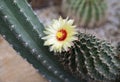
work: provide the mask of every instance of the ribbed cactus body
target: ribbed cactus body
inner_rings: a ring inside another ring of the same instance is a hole
[[[63,82],[67,81],[69,82],[69,80],[72,82],[79,82],[71,75],[69,75],[69,73],[64,72],[64,70],[60,67],[58,63],[54,58],[54,57],[53,53],[49,52],[48,48],[43,46],[44,41],[41,39],[44,35],[43,31],[44,29],[44,28],[43,24],[40,23],[37,17],[33,12],[29,5],[26,1],[27,0],[0,0],[0,33],[12,46],[17,52],[21,54],[22,58],[23,57],[33,65],[43,76],[44,77],[48,79],[48,81],[57,82]]]
[[[63,16],[64,15],[70,17],[74,19],[75,19],[76,22],[74,22],[80,26],[86,27],[93,28],[96,26],[98,26],[105,22],[106,20],[106,13],[107,15],[106,11],[107,13],[106,7],[107,9],[107,3],[106,5],[105,0],[63,0],[62,7]]]
[[[88,35],[81,33],[78,36],[78,41],[74,41],[74,46],[71,48],[70,48],[68,52],[57,53],[58,57],[59,60],[66,70],[67,70],[76,76],[86,79],[91,78],[98,81],[98,80],[105,81],[114,81],[119,78],[120,72],[120,60],[118,56],[114,53],[114,49],[113,48],[110,44],[95,38],[94,36]]]

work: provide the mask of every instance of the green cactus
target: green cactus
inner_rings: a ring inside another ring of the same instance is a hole
[[[106,21],[106,17],[107,13],[106,14],[107,8],[106,10],[107,6],[106,7],[107,3],[106,5],[105,0],[63,0],[62,7],[62,9],[63,15],[71,17],[71,18],[75,19],[76,22],[75,23],[80,26],[84,27],[93,28],[96,26],[100,26],[102,24]]]
[[[100,40],[95,38],[94,36],[88,35],[81,33],[79,33],[78,36],[78,40],[74,41],[74,45],[68,52],[56,53],[57,56],[58,54],[58,58],[61,63],[62,66],[64,66],[64,68],[74,75],[78,75],[76,76],[82,78],[86,79],[91,78],[98,81],[108,81],[108,82],[112,81],[112,82],[119,78],[120,72],[120,60],[118,56],[114,51],[115,51],[112,46],[104,41],[100,41]],[[120,81],[120,78],[119,79]]]
[[[55,57],[53,57],[53,53],[48,51],[48,48],[43,46],[43,40],[40,38],[44,36],[44,35],[43,31],[44,27],[39,21],[37,17],[34,14],[31,8],[27,2],[26,0],[0,0],[0,34],[4,36],[8,42],[12,45],[14,49],[30,62],[40,73],[50,81],[55,82],[63,82],[67,81],[69,82],[69,80],[72,82],[80,82],[68,73],[63,70],[55,59]]]
[[[120,42],[118,42],[117,45],[116,51],[118,54],[120,58]]]
[[[48,47],[44,47],[43,45],[44,41],[41,39],[44,35],[43,30],[44,30],[44,26],[40,23],[38,19],[31,9],[26,1],[27,0],[0,0],[0,34],[12,45],[14,49],[30,62],[41,74],[51,82],[83,82],[87,81],[83,79],[85,79],[92,78],[96,80],[114,80],[118,79],[117,76],[119,76],[120,64],[120,60],[114,52],[112,47],[108,44],[97,39],[95,37],[80,33],[79,33],[78,37],[79,39],[78,41],[74,41],[74,46],[70,48],[70,51],[66,52],[58,53],[49,52]],[[60,58],[59,59],[60,61],[59,62],[56,58]],[[53,55],[57,53],[57,57],[56,56]],[[61,63],[65,66],[60,65]],[[68,70],[70,71],[65,71]]]

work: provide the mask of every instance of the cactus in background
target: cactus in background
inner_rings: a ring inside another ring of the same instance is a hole
[[[120,80],[119,75],[120,77],[120,60],[118,56],[113,48],[110,44],[95,38],[94,36],[88,35],[81,33],[79,33],[78,36],[78,40],[74,41],[74,46],[71,47],[69,51],[60,53],[56,53],[57,56],[58,54],[58,58],[64,68],[70,72],[74,75],[81,78],[87,79],[91,78],[98,81],[105,81],[110,82],[110,81],[114,82],[117,78],[118,79]]]
[[[100,40],[95,38],[95,37],[80,33],[77,35],[78,39],[78,40],[73,41],[73,44],[69,51],[58,53],[49,52],[48,47],[43,46],[44,41],[41,39],[45,34],[43,33],[44,27],[39,21],[35,15],[34,14],[32,10],[28,5],[26,1],[27,0],[0,0],[0,32],[3,36],[9,43],[13,45],[13,48],[17,51],[32,64],[35,68],[39,70],[39,72],[51,82],[82,82],[87,81],[82,79],[85,79],[92,78],[96,80],[107,80],[109,81],[118,79],[120,67],[120,60],[114,52],[114,50],[110,45],[105,42],[100,41]],[[58,40],[63,40],[67,35],[64,37],[60,37],[62,36],[61,32],[62,33],[66,34],[65,30],[63,29],[57,33]],[[68,24],[72,24],[72,21],[69,21]],[[58,57],[59,61],[56,59]],[[62,62],[63,66],[59,64],[61,64]],[[56,55],[54,57],[53,53],[54,54]],[[61,24],[63,24],[64,20]],[[55,25],[58,26],[60,25]]]
[[[37,17],[34,14],[31,8],[28,4],[26,0],[0,0],[0,34],[4,36],[3,37],[7,38],[6,39],[13,47],[13,48],[31,63],[44,77],[48,79],[48,81],[57,82],[63,82],[67,81],[69,82],[69,80],[72,82],[80,82],[68,73],[64,71],[62,67],[60,67],[58,63],[55,59],[55,57],[53,57],[53,53],[48,51],[48,48],[43,46],[43,40],[40,38],[44,36],[44,35],[43,31],[44,27],[39,21]]]
[[[106,11],[107,5],[106,7],[107,3],[106,5],[105,0],[63,0],[62,7],[62,9],[63,15],[68,16],[74,19],[75,19],[76,22],[75,23],[80,26],[84,27],[93,28],[96,26],[98,26],[102,24],[106,21],[107,9]]]

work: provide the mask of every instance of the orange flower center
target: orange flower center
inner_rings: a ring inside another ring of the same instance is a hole
[[[62,29],[61,29],[57,32],[56,37],[58,41],[62,41],[66,39],[67,35],[67,34],[66,30]]]

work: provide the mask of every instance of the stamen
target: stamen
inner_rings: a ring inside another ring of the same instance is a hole
[[[64,41],[66,39],[67,35],[67,34],[66,30],[62,29],[61,29],[57,32],[56,37],[58,41]]]

